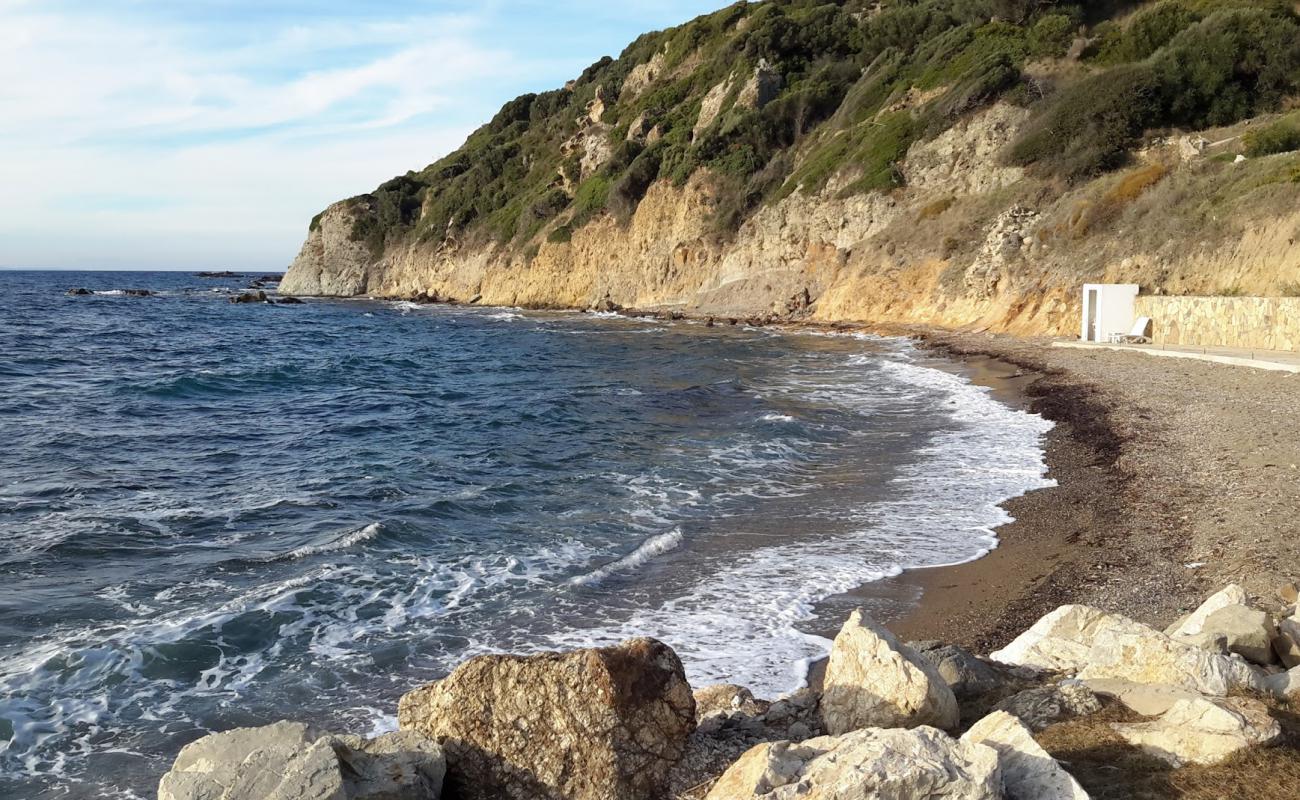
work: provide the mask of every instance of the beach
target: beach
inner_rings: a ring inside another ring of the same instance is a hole
[[[962,565],[909,572],[893,580],[894,590],[919,594],[921,602],[889,623],[906,640],[941,639],[983,652],[1004,643],[1050,610],[1067,603],[1090,604],[1163,627],[1218,587],[1235,581],[1266,603],[1282,604],[1276,590],[1300,575],[1300,433],[1296,429],[1298,376],[1115,351],[1052,348],[1047,340],[904,327],[881,332],[916,337],[922,345],[964,361],[984,385],[1005,384],[998,395],[1058,422],[1044,442],[1054,488],[1035,491],[1004,504],[1015,521],[998,529],[1000,546],[983,559]]]

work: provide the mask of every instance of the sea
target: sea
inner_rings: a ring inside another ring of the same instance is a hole
[[[903,571],[976,559],[997,545],[993,530],[1010,519],[999,503],[1048,484],[1041,442],[1051,423],[1001,401],[957,365],[894,338],[582,314],[366,300],[309,300],[303,305],[232,304],[254,276],[210,279],[185,272],[0,272],[0,779],[0,798],[150,798],[180,747],[206,733],[291,718],[341,732],[376,734],[394,729],[398,697],[478,654],[577,648],[651,635],[675,647],[693,685],[738,682],[769,698],[801,687],[809,665],[829,650],[827,603]]]

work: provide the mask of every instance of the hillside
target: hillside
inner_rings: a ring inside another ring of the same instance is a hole
[[[562,89],[514,99],[452,154],[361,196],[336,203],[312,220],[306,243],[285,278],[284,293],[437,298],[534,307],[587,307],[598,303],[722,315],[793,314],[815,318],[972,325],[1016,332],[1065,332],[1076,327],[1077,287],[1083,280],[1134,281],[1153,293],[1300,295],[1300,140],[1300,14],[1289,0],[1180,0],[1068,3],[1045,0],[771,1],[736,4],[678,27],[641,36],[616,59],[603,58]]]

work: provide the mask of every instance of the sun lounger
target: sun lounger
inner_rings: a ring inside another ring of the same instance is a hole
[[[1150,343],[1151,340],[1147,333],[1152,321],[1150,317],[1141,317],[1137,319],[1131,332],[1127,334],[1119,333],[1111,334],[1110,339],[1111,343]]]

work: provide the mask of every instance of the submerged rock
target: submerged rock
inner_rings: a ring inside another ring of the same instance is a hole
[[[955,697],[936,669],[909,647],[897,641],[893,634],[870,618],[861,608],[854,611],[835,639],[825,674],[821,710],[828,731],[835,735],[866,727],[916,727],[927,725],[950,730],[958,726],[959,712]]]
[[[230,302],[238,304],[259,303],[265,303],[269,302],[268,297],[264,291],[258,291],[254,292],[246,292],[230,298]]]
[[[87,296],[95,294],[90,290],[83,287],[77,287],[68,290],[66,294],[70,296]]]
[[[299,305],[306,304],[301,299],[290,296],[282,296],[276,302],[280,305]]]
[[[238,729],[206,736],[185,747],[159,785],[158,800],[396,800],[439,800],[446,763],[437,744],[413,732],[399,732],[368,741],[360,737],[327,735],[303,723],[281,722],[262,727]]]
[[[618,646],[530,656],[493,655],[471,659],[442,680],[405,694],[400,701],[398,716],[401,729],[417,731],[440,742],[448,753],[448,783],[457,798],[533,800],[641,800],[661,797],[669,771],[682,754],[695,723],[695,704],[679,658],[668,646],[651,639],[633,639]]]
[[[781,800],[797,797],[801,800],[866,800],[873,797],[895,800],[999,800],[1003,797],[997,751],[980,743],[955,740],[935,728],[921,727],[914,729],[862,729],[839,736],[820,737],[801,743],[782,742],[762,744],[750,750],[726,771],[706,796],[706,800]]]
[[[124,296],[131,297],[151,297],[155,294],[151,290],[139,288],[124,289],[123,292]]]

